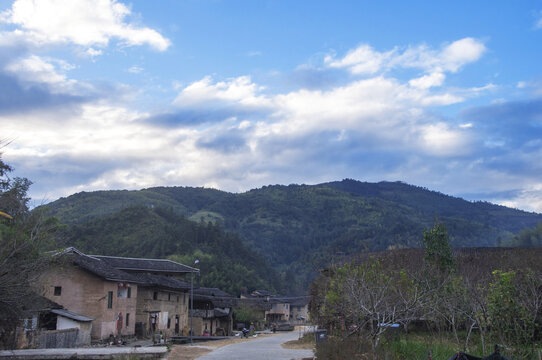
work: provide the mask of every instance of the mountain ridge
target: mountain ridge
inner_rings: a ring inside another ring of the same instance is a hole
[[[240,240],[264,258],[285,278],[294,278],[296,283],[307,284],[313,278],[315,270],[328,264],[335,253],[351,254],[362,251],[375,251],[393,248],[420,247],[423,230],[431,227],[435,221],[443,222],[448,229],[452,245],[456,247],[479,246],[493,246],[525,228],[532,227],[542,220],[542,214],[530,213],[484,202],[473,202],[400,182],[388,182],[370,183],[350,179],[313,185],[270,185],[240,193],[231,193],[214,189],[187,187],[157,187],[133,191],[119,190],[79,193],[48,204],[52,215],[58,216],[62,222],[71,226],[76,226],[112,216],[130,206],[140,206],[168,209],[177,214],[201,223],[212,222],[227,232],[238,234]]]

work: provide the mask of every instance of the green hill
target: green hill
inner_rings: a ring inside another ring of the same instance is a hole
[[[56,246],[74,246],[87,253],[92,254],[133,257],[163,258],[168,257],[176,261],[190,265],[196,258],[200,260],[201,278],[197,280],[201,285],[217,287],[233,294],[239,294],[243,291],[264,288],[281,291],[281,283],[275,271],[267,264],[266,260],[240,241],[237,235],[225,233],[216,225],[209,223],[198,223],[191,221],[169,209],[137,205],[120,210],[112,215],[96,219],[83,224],[78,224],[67,227],[58,234]]]
[[[67,224],[80,226],[88,222],[116,214],[119,210],[136,205],[153,208],[170,208],[172,212],[194,220],[215,223],[229,233],[236,233],[244,244],[248,245],[269,262],[280,274],[280,278],[306,285],[312,280],[315,270],[331,262],[336,254],[352,254],[363,250],[374,251],[392,248],[419,247],[423,229],[431,227],[436,217],[445,224],[450,234],[452,245],[456,247],[473,246],[492,246],[527,227],[532,227],[542,220],[542,215],[508,208],[484,202],[471,202],[400,182],[364,183],[352,179],[317,185],[275,185],[236,194],[205,188],[173,187],[160,187],[134,191],[105,191],[76,194],[50,203],[51,213]],[[167,243],[171,240],[161,240],[166,253],[171,251]],[[160,239],[170,239],[164,229]],[[145,234],[145,226],[138,230]],[[86,241],[92,241],[89,234]]]

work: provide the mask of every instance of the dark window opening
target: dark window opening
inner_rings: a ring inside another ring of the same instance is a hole
[[[39,325],[40,329],[49,330],[56,330],[57,320],[57,315],[53,313],[47,312],[39,315]]]
[[[126,315],[126,320],[125,324],[127,328],[129,325],[130,314],[128,312]]]
[[[62,288],[61,286],[55,286],[54,289],[54,296],[61,296],[61,292]]]
[[[127,290],[127,298],[131,298],[131,287],[128,287]]]
[[[107,304],[107,308],[110,309],[112,308],[113,300],[113,291],[109,291],[108,293]]]
[[[167,328],[169,329],[171,324],[171,318],[168,318],[167,324]]]
[[[168,301],[171,301],[171,293],[168,293]]]
[[[158,298],[158,292],[154,292],[153,295],[153,300],[157,300]]]

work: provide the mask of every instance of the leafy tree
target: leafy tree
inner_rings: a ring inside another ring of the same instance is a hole
[[[25,311],[34,302],[37,295],[33,286],[36,279],[47,263],[47,258],[41,251],[41,246],[48,238],[55,226],[55,221],[51,219],[45,219],[45,209],[33,212],[29,212],[27,192],[31,182],[23,178],[16,178],[12,179],[8,176],[12,169],[0,159],[0,215],[0,267],[0,342],[6,347],[12,347],[16,344],[13,334],[19,321],[24,315]]]
[[[429,230],[424,230],[423,235],[423,239],[422,241],[425,247],[426,256],[425,257],[426,261],[435,266],[442,272],[447,272],[455,270],[455,262],[452,251],[447,230],[444,224],[435,222],[433,228]]]
[[[539,325],[542,294],[542,283],[540,277],[529,271],[519,274],[514,271],[504,272],[496,269],[493,273],[495,279],[489,284],[488,303],[488,314],[493,338],[505,345],[516,349],[516,353],[521,356],[526,356],[532,351],[536,340],[535,335]]]
[[[519,247],[524,247],[528,248],[535,247],[542,247],[542,222],[539,222],[536,226],[532,228],[528,228],[523,230],[516,235],[507,242],[503,243],[508,246]]]

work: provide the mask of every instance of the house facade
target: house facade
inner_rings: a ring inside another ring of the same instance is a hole
[[[188,309],[190,284],[180,280],[187,272],[197,272],[197,269],[167,260],[153,259],[140,259],[86,255],[74,248],[69,248],[57,255],[57,260],[54,265],[42,275],[37,286],[43,296],[59,304],[67,310],[93,319],[91,335],[93,340],[106,340],[112,338],[137,335],[147,336],[160,331],[164,336],[186,333],[188,324]]]
[[[66,309],[93,319],[91,335],[92,339],[104,339],[120,336],[133,336],[135,332],[135,318],[138,286],[136,279],[127,274],[110,267],[98,260],[81,253],[75,249],[68,249],[49,270],[42,274],[39,283],[40,289],[43,296],[61,305]]]
[[[194,290],[194,308],[192,311],[192,316],[194,335],[226,336],[232,335],[233,329],[233,309],[236,305],[238,299],[219,289],[213,288],[200,287]]]

